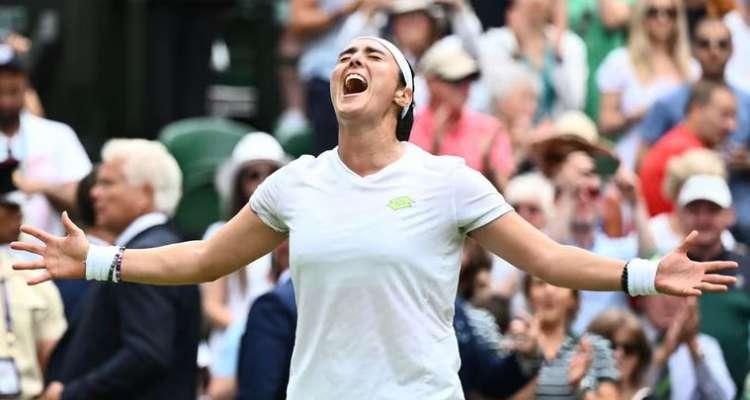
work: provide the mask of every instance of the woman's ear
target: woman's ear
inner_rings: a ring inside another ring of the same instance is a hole
[[[405,87],[403,88],[399,88],[396,92],[394,97],[394,101],[400,108],[407,107],[412,102],[413,94],[413,89]]]

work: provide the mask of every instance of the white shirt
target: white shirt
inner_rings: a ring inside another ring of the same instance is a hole
[[[681,343],[669,357],[668,362],[671,400],[692,400],[700,397],[697,392],[699,382],[704,390],[716,389],[722,393],[714,393],[715,400],[734,399],[737,389],[728,370],[720,345],[714,337],[703,333],[698,333],[697,338],[700,349],[704,356],[703,363],[695,364],[687,344]],[[647,337],[652,344],[658,342],[659,333],[647,318],[640,318]],[[658,385],[659,375],[648,377],[651,385]],[[658,373],[662,371],[651,371]]]
[[[693,400],[695,396],[699,377],[687,344],[681,344],[669,358],[668,362],[671,385],[671,400]],[[736,392],[736,388],[726,365],[721,349],[717,340],[711,336],[700,333],[697,338],[711,377],[723,393],[724,397],[711,400],[734,399]]]
[[[730,30],[732,35],[733,54],[726,66],[726,76],[729,83],[736,87],[746,91],[750,91],[750,24],[746,23],[741,14],[736,10],[729,13],[724,17],[724,21]]]
[[[35,116],[24,111],[20,117],[20,130],[10,137],[0,133],[0,163],[6,160],[9,146],[13,156],[21,162],[20,168],[26,179],[55,184],[61,184],[78,181],[87,175],[91,170],[91,162],[73,130],[68,125]],[[53,234],[60,234],[64,232],[57,213],[42,194],[29,196],[23,207],[24,222]]]
[[[161,225],[167,222],[168,218],[165,213],[157,212],[152,212],[140,216],[133,220],[123,232],[116,238],[115,243],[118,246],[123,246],[129,242],[139,234],[152,227]]]
[[[289,400],[314,399],[462,399],[463,395],[457,372],[460,365],[457,343],[452,324],[462,246],[466,233],[484,225],[507,213],[511,208],[487,180],[456,157],[434,156],[409,143],[403,143],[405,154],[398,160],[374,174],[362,177],[349,170],[337,155],[338,148],[325,152],[318,157],[304,156],[279,170],[263,182],[250,200],[251,207],[265,223],[275,230],[289,233],[291,271],[298,308],[298,324],[287,395]]]

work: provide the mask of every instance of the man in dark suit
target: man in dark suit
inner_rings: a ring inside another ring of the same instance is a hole
[[[43,398],[48,400],[65,399],[195,399],[197,378],[196,357],[201,316],[199,291],[196,285],[174,286],[156,286],[126,283],[93,282],[73,317],[69,328],[54,353],[47,372],[48,385]],[[139,139],[110,140],[102,150],[103,162],[91,193],[96,213],[97,224],[119,234],[115,244],[132,248],[148,248],[179,242],[179,236],[167,223],[168,217],[175,209],[180,198],[181,174],[176,162],[161,144]]]
[[[286,389],[289,378],[290,364],[295,337],[297,314],[294,291],[288,268],[288,242],[284,242],[273,253],[273,271],[278,277],[276,287],[270,292],[259,297],[254,303],[248,315],[245,332],[241,341],[238,364],[238,400],[282,400],[286,398]]]

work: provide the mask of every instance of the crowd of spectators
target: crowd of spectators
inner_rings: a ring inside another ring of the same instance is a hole
[[[636,257],[657,259],[678,247],[695,260],[737,260],[737,283],[727,292],[686,299],[661,296],[630,298],[624,293],[577,291],[553,286],[488,253],[467,237],[455,304],[454,333],[462,361],[459,373],[466,399],[750,399],[750,227],[750,0],[516,0],[499,2],[497,20],[476,15],[474,9],[490,9],[483,2],[464,0],[288,0],[279,52],[289,61],[278,68],[284,109],[278,125],[310,128],[314,155],[336,147],[337,123],[330,98],[329,78],[338,54],[350,39],[363,35],[386,37],[400,47],[416,72],[414,124],[410,141],[432,154],[458,156],[489,179],[523,218],[559,242],[625,261]],[[75,221],[92,242],[139,248],[176,243],[184,234],[172,223],[188,177],[165,145],[145,139],[110,139],[90,161],[72,126],[46,118],[23,61],[30,44],[24,37],[11,33],[0,46],[0,325],[0,398],[43,399],[284,399],[298,316],[287,243],[229,276],[202,285],[160,286],[71,281],[25,286],[28,273],[10,269],[13,260],[29,257],[9,249],[22,221],[59,235]],[[252,131],[241,138],[213,172],[223,218],[205,229],[206,238],[238,212],[267,177],[292,160],[274,135]],[[698,231],[689,247],[681,243],[691,231]]]

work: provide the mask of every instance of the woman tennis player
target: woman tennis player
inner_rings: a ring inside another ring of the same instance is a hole
[[[40,260],[16,263],[15,268],[44,270],[31,284],[55,278],[79,278],[159,284],[181,284],[210,281],[238,269],[270,251],[288,237],[290,241],[290,257],[299,315],[288,393],[288,399],[459,399],[463,396],[457,372],[460,361],[452,324],[462,244],[468,234],[485,248],[551,284],[577,289],[614,291],[625,290],[633,295],[659,293],[698,295],[703,291],[723,291],[734,279],[712,272],[736,266],[733,262],[693,263],[685,254],[694,234],[657,264],[635,259],[626,264],[552,241],[518,216],[486,179],[457,158],[433,156],[406,142],[412,118],[413,72],[401,52],[389,42],[371,37],[354,39],[340,55],[331,78],[331,95],[339,123],[339,146],[316,157],[304,156],[275,172],[257,190],[247,206],[210,239],[143,250],[127,250],[89,245],[83,232],[63,213],[67,236],[60,238],[26,225],[21,229],[45,244],[13,243],[11,247],[43,256]]]

